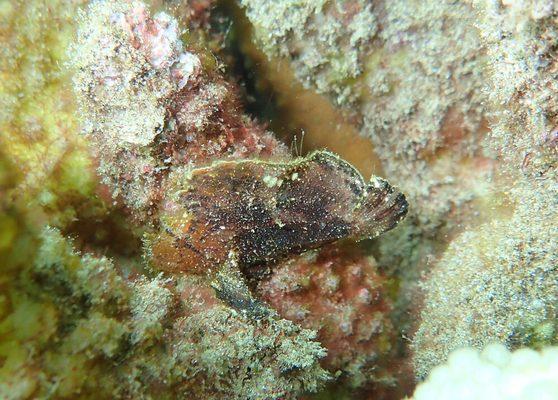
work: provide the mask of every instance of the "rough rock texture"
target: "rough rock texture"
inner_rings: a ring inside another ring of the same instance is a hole
[[[73,51],[72,63],[75,70],[74,87],[77,92],[85,130],[94,144],[99,158],[99,172],[114,197],[119,197],[141,218],[154,213],[161,197],[165,178],[174,166],[191,166],[218,158],[269,155],[273,152],[282,153],[282,147],[265,131],[247,118],[238,113],[237,100],[233,88],[222,79],[205,55],[184,49],[176,19],[163,12],[150,17],[142,2],[109,2],[92,2],[82,17]]]
[[[479,32],[486,45],[489,64],[488,70],[489,74],[487,91],[492,105],[491,109],[493,122],[490,137],[491,146],[496,149],[504,167],[513,172],[520,170],[525,175],[535,179],[551,178],[556,169],[558,157],[558,104],[555,99],[555,94],[558,88],[555,77],[558,66],[554,52],[558,42],[558,29],[556,25],[558,14],[557,6],[551,1],[533,1],[511,2],[504,1],[500,3],[475,2],[479,15]]]
[[[75,110],[75,102],[71,93],[70,74],[63,66],[67,59],[66,51],[73,36],[77,8],[83,1],[52,1],[47,5],[39,1],[1,1],[0,6],[0,38],[2,42],[0,72],[0,145],[9,159],[19,168],[21,175],[18,185],[19,190],[11,192],[14,202],[31,203],[37,218],[49,220],[52,225],[65,226],[79,216],[92,215],[100,216],[107,210],[91,196],[95,188],[94,169],[85,143],[74,133],[78,126]],[[58,16],[54,19],[50,18],[53,14]]]
[[[329,375],[317,363],[326,352],[314,338],[315,333],[280,319],[254,321],[223,305],[207,282],[185,277],[167,277],[143,273],[144,266],[137,249],[130,255],[120,247],[123,233],[112,229],[107,218],[110,208],[95,196],[96,182],[83,138],[78,133],[65,56],[75,26],[77,2],[0,2],[1,34],[8,46],[3,47],[2,72],[2,100],[8,108],[2,108],[2,153],[0,157],[0,256],[3,262],[0,277],[0,397],[10,399],[53,398],[218,398],[293,398],[305,391],[315,390],[329,380]],[[200,319],[207,323],[203,340],[182,335],[198,329]],[[44,226],[50,223],[77,235],[75,246],[56,229]],[[110,121],[97,121],[108,132],[113,128]],[[190,384],[193,372],[201,379],[193,389]],[[215,359],[210,351],[218,347],[224,351]],[[216,373],[221,379],[218,387],[212,384]],[[129,221],[119,223],[131,230],[133,226]],[[92,250],[79,253],[77,247]],[[262,374],[252,375],[257,368]]]
[[[557,202],[558,197],[556,144],[552,138],[556,115],[552,94],[555,77],[552,52],[555,42],[554,27],[557,12],[545,2],[499,3],[478,2],[480,32],[486,43],[490,64],[488,71],[491,115],[493,123],[488,144],[498,156],[498,178],[492,182],[492,192],[478,201],[479,218],[476,223],[451,242],[447,250],[436,263],[424,286],[426,295],[420,323],[413,345],[417,375],[424,376],[434,366],[442,362],[453,349],[465,346],[481,347],[491,341],[499,341],[511,348],[527,345],[535,347],[556,342],[558,281]]]
[[[469,229],[451,242],[424,285],[426,296],[420,325],[413,342],[415,368],[418,375],[423,377],[434,366],[444,360],[453,349],[468,346],[480,348],[491,342],[500,342],[512,347],[558,343],[558,311],[556,307],[558,296],[558,222],[556,211],[558,204],[558,185],[551,182],[541,182],[537,184],[526,182],[510,191],[512,196],[503,201],[513,203],[499,206],[513,209],[510,216],[500,216],[474,229]]]
[[[409,337],[413,328],[409,310],[416,307],[418,290],[417,283],[431,260],[440,255],[449,240],[463,228],[476,214],[475,201],[490,193],[491,179],[494,169],[494,150],[485,146],[487,127],[485,80],[486,57],[475,25],[478,21],[472,6],[465,2],[443,1],[382,1],[373,3],[362,1],[335,1],[316,7],[309,1],[287,1],[267,2],[255,0],[239,1],[253,27],[254,42],[266,53],[272,66],[279,60],[287,62],[297,79],[307,87],[325,95],[344,113],[348,122],[356,126],[362,136],[370,139],[385,175],[396,181],[408,196],[410,205],[409,217],[399,229],[380,238],[376,244],[378,261],[381,267],[399,278],[400,284],[395,306],[399,330]],[[291,94],[287,91],[277,95],[288,99]],[[292,20],[297,21],[296,29],[290,25]],[[293,2],[295,6],[284,11]],[[375,160],[369,156],[371,165]]]
[[[224,398],[245,399],[297,399],[300,393],[313,392],[322,387],[323,383],[330,379],[330,375],[322,369],[317,361],[327,353],[316,340],[315,331],[300,329],[297,325],[285,320],[271,320],[254,322],[226,307],[217,307],[207,312],[199,313],[187,319],[177,321],[173,332],[176,342],[172,344],[172,350],[177,362],[178,369],[172,373],[182,377],[182,382],[177,391],[185,397],[220,399]]]
[[[412,200],[422,229],[436,228],[445,223],[450,212],[461,212],[459,207],[484,188],[478,187],[477,178],[489,171],[480,143],[483,136],[482,75],[483,58],[479,50],[480,43],[472,25],[475,20],[470,5],[453,2],[419,2],[395,1],[370,3],[362,1],[338,1],[334,2],[286,1],[269,2],[256,0],[242,0],[242,4],[254,28],[255,39],[268,56],[288,59],[298,79],[318,92],[329,94],[333,102],[350,107],[358,119],[361,134],[372,139],[387,177],[397,177]]]
[[[154,0],[155,8],[165,9],[152,17],[139,1],[94,1],[77,14],[81,1],[0,1],[0,132],[0,398],[299,398],[330,384],[331,392],[317,395],[335,398],[395,398],[412,379],[405,368],[412,359],[404,347],[410,338],[416,375],[422,378],[460,346],[479,348],[496,339],[510,349],[557,344],[557,167],[555,56],[558,13],[552,1],[365,1],[241,0],[260,47],[268,56],[266,68],[257,69],[263,58],[253,59],[254,71],[275,70],[286,83],[297,79],[309,89],[304,96],[289,90],[257,100],[286,104],[311,126],[310,146],[343,147],[367,172],[382,174],[375,160],[408,197],[412,215],[399,229],[372,243],[307,251],[326,243],[311,236],[338,229],[332,218],[352,214],[350,226],[330,239],[361,237],[349,231],[378,225],[382,212],[363,215],[362,196],[347,204],[335,196],[351,187],[356,195],[369,183],[360,179],[336,180],[336,173],[296,176],[288,169],[309,159],[294,159],[262,124],[247,116],[240,105],[245,75],[222,64],[245,61],[225,47],[230,41],[251,39],[229,26],[240,17],[210,0]],[[263,217],[260,211],[290,210],[289,221],[299,221],[311,235],[285,236],[285,213]],[[199,251],[211,259],[194,273],[176,255]],[[166,237],[164,252],[154,252],[153,237]],[[228,245],[213,253],[208,251],[212,237]],[[292,196],[292,182],[315,183]],[[244,178],[235,181],[222,172],[226,164]],[[492,388],[503,375],[490,366]],[[484,354],[466,365],[486,365]],[[305,96],[313,90],[321,95],[321,102]],[[165,269],[165,263],[179,259],[176,268]],[[71,93],[71,68],[78,101]],[[351,132],[359,130],[363,137],[353,141]],[[426,387],[438,387],[435,375]],[[95,157],[85,150],[90,140]],[[373,210],[394,210],[387,204]],[[93,174],[97,167],[103,186]]]
[[[375,260],[353,247],[347,246],[331,245],[319,251],[311,251],[280,264],[271,276],[258,284],[257,293],[284,318],[295,322],[307,328],[317,330],[319,340],[328,351],[327,357],[322,360],[322,365],[331,371],[340,371],[345,379],[355,388],[373,382],[381,382],[387,386],[395,378],[379,366],[393,358],[394,329],[389,318],[390,302],[385,290],[386,280],[378,272]]]
[[[394,227],[406,215],[407,205],[403,194],[377,176],[367,183],[352,166],[326,150],[293,161],[274,137],[243,115],[236,101],[234,87],[225,82],[204,52],[183,48],[175,19],[162,12],[151,17],[143,2],[102,1],[91,3],[81,18],[72,55],[75,86],[86,134],[92,142],[99,166],[98,171],[114,197],[120,197],[139,222],[151,225],[144,241],[144,258],[152,269],[164,271],[168,275],[134,279],[130,301],[131,322],[130,346],[163,346],[160,366],[145,366],[149,371],[137,386],[138,393],[149,392],[162,381],[168,393],[199,398],[295,398],[304,392],[318,390],[331,376],[317,362],[327,353],[315,339],[315,332],[283,319],[250,291],[260,278],[250,268],[273,268],[276,261],[343,238],[357,239],[374,237]],[[174,281],[190,280],[179,296],[183,299],[191,293],[210,301],[194,315],[182,318],[182,308],[172,309]],[[211,297],[191,281],[214,290]],[[173,349],[171,366],[166,360],[168,347]],[[174,334],[167,330],[171,324]]]
[[[555,343],[557,262],[556,225],[556,169],[557,157],[555,86],[556,8],[552,1],[381,2],[345,1],[318,3],[303,1],[277,1],[241,0],[242,5],[253,27],[255,43],[265,52],[272,65],[278,59],[289,63],[296,77],[308,87],[326,95],[347,114],[363,135],[371,138],[386,175],[396,180],[408,195],[412,215],[397,231],[387,234],[376,244],[378,264],[399,279],[399,291],[395,303],[395,321],[404,334],[412,329],[406,311],[411,306],[420,317],[412,347],[416,372],[421,378],[455,348],[471,345],[479,347],[496,339],[511,347]],[[422,277],[423,302],[416,284]],[[360,40],[352,40],[358,30]]]
[[[318,91],[331,93],[337,96],[337,101],[341,103],[355,98],[357,94],[352,92],[350,81],[363,73],[364,67],[364,54],[368,44],[377,32],[376,18],[371,9],[371,5],[364,2],[340,2],[329,4],[325,1],[309,1],[291,0],[272,2],[261,0],[252,1],[248,0],[241,3],[247,7],[247,14],[254,25],[255,32],[264,51],[273,56],[293,57],[298,78],[307,85],[315,86]]]
[[[3,293],[3,318],[0,327],[3,363],[0,369],[0,397],[10,399],[19,399],[51,397],[110,398],[226,398],[236,399],[293,398],[300,392],[316,390],[330,375],[319,366],[318,361],[326,352],[315,339],[315,332],[302,329],[285,320],[264,320],[255,322],[220,304],[211,289],[201,282],[187,279],[140,278],[133,280],[123,279],[114,263],[107,258],[75,253],[70,242],[52,228],[46,228],[37,238],[40,244],[32,264],[12,276],[13,283]]]

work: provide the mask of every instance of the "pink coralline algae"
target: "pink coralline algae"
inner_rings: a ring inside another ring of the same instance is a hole
[[[371,380],[379,381],[389,379],[389,373],[385,364],[394,350],[392,346],[396,333],[389,318],[392,305],[386,293],[386,278],[379,274],[374,259],[356,248],[346,245],[329,245],[318,251],[311,251],[277,265],[272,275],[258,283],[257,294],[278,312],[280,316],[309,329],[315,329],[318,333],[318,339],[329,351],[322,363],[329,370],[342,372],[343,377],[353,386],[359,386]]]
[[[265,365],[286,365],[272,375],[246,381],[244,390],[263,379],[279,379],[292,384],[301,374],[307,383],[294,385],[301,390],[314,390],[330,377],[321,367],[334,372],[340,369],[351,377],[352,386],[383,378],[372,372],[379,364],[379,356],[389,354],[392,331],[388,315],[390,310],[375,263],[364,256],[330,247],[311,261],[307,252],[343,239],[356,241],[376,237],[392,228],[406,216],[408,206],[404,195],[382,178],[374,177],[367,183],[354,167],[329,151],[316,151],[305,157],[293,158],[271,133],[242,113],[235,86],[225,81],[210,56],[198,48],[182,45],[176,20],[162,12],[151,18],[140,2],[94,2],[83,17],[74,49],[75,85],[82,113],[84,128],[92,143],[103,182],[132,215],[134,223],[145,226],[144,257],[151,270],[162,272],[183,303],[182,312],[176,315],[173,358],[198,357],[190,352],[216,352],[214,341],[232,342],[249,331],[254,345],[264,348]],[[287,290],[277,292],[274,287],[291,268],[294,274],[311,285],[301,299]],[[249,352],[223,358],[222,369],[248,368]],[[209,364],[186,373],[203,380],[214,380],[217,369]],[[311,314],[304,319],[294,318],[288,305],[296,301]],[[299,345],[307,347],[309,356],[303,363],[291,354]],[[278,398],[292,395],[281,389],[261,398]],[[196,393],[195,383],[179,385],[185,393]],[[320,345],[330,352],[322,367],[317,362],[327,353]],[[322,321],[319,316],[322,311],[330,315]],[[313,342],[317,331],[322,343]]]
[[[259,125],[239,112],[240,106],[232,85],[223,80],[214,67],[203,67],[213,62],[208,55],[185,48],[179,38],[180,33],[176,21],[166,13],[159,13],[151,19],[142,3],[99,2],[91,4],[78,33],[72,61],[76,71],[74,82],[84,120],[84,129],[95,147],[101,175],[114,196],[121,199],[140,219],[151,213],[160,199],[166,176],[177,166],[193,166],[228,157],[239,158],[250,156],[268,157],[274,154],[286,154],[285,148]]]

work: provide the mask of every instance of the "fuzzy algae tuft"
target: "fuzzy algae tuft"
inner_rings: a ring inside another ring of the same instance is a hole
[[[317,389],[330,375],[319,366],[318,361],[326,352],[315,339],[315,332],[301,329],[288,321],[267,320],[255,322],[218,303],[207,301],[201,312],[193,312],[188,305],[190,299],[175,289],[184,285],[179,279],[141,278],[134,281],[123,278],[109,259],[74,252],[71,243],[52,228],[46,228],[38,237],[41,243],[34,258],[36,262],[20,274],[19,283],[6,293],[12,310],[2,322],[4,341],[2,353],[6,360],[0,372],[3,376],[0,392],[4,397],[14,399],[51,396],[63,398],[78,395],[84,398],[158,398],[162,386],[166,397],[226,398],[237,399],[288,398],[298,392]],[[201,285],[188,282],[194,288]]]

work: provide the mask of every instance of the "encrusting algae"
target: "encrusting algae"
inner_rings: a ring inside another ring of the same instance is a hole
[[[33,224],[32,203],[13,214],[30,225],[27,233],[15,231],[10,246],[26,234],[35,246],[26,256],[27,261],[14,264],[9,289],[3,322],[4,336],[1,394],[8,398],[231,398],[240,399],[297,398],[305,392],[315,392],[341,375],[359,375],[357,387],[371,379],[349,363],[355,355],[347,352],[340,363],[321,363],[329,350],[318,340],[319,325],[284,319],[256,288],[263,279],[272,279],[278,262],[287,262],[302,253],[345,239],[357,240],[374,237],[394,227],[407,213],[405,197],[380,177],[366,182],[352,166],[330,152],[320,150],[304,158],[293,158],[282,144],[251,118],[242,114],[234,85],[225,80],[203,49],[182,44],[177,21],[164,11],[151,17],[145,4],[135,1],[95,1],[79,15],[75,41],[65,62],[71,69],[81,125],[92,146],[93,161],[85,151],[86,173],[96,164],[102,185],[91,184],[88,194],[99,204],[96,219],[105,220],[116,210],[129,221],[119,220],[120,229],[130,228],[133,248],[134,236],[144,234],[142,252],[105,247],[79,236],[75,241],[62,235],[64,230],[80,235],[71,222],[44,217],[45,223],[58,222],[58,228]],[[374,290],[374,302],[381,302],[381,280],[371,263],[364,290]],[[391,338],[387,332],[376,351],[387,352]],[[375,344],[371,339],[368,366],[373,369]],[[61,136],[80,142],[76,133],[70,130]],[[11,197],[22,184],[19,180],[8,188]],[[390,308],[381,306],[376,310],[379,320]],[[370,326],[368,336],[383,330]],[[352,256],[356,263],[370,256]]]
[[[402,336],[411,336],[413,327],[412,309],[417,302],[415,296],[421,274],[427,271],[429,261],[444,249],[450,237],[475,216],[473,201],[489,192],[495,164],[493,151],[484,145],[487,134],[487,111],[485,107],[485,55],[474,25],[477,21],[473,7],[465,1],[382,1],[346,0],[326,2],[243,0],[242,5],[253,29],[249,46],[261,48],[272,66],[260,69],[269,75],[275,74],[275,60],[290,67],[292,77],[307,87],[328,97],[362,136],[370,139],[385,176],[396,181],[412,206],[410,215],[400,228],[378,239],[378,262],[381,267],[397,275],[401,280],[397,303]],[[279,101],[287,101],[292,94],[277,84]],[[330,143],[333,150],[336,146],[334,138]],[[291,25],[296,20],[296,29]]]
[[[158,13],[152,20],[148,15],[144,4],[139,2],[93,2],[81,19],[73,49],[72,66],[75,71],[74,86],[84,121],[83,125],[98,153],[99,172],[114,197],[120,197],[125,204],[143,218],[154,211],[165,189],[164,180],[176,166],[194,166],[218,159],[287,153],[284,148],[272,135],[238,112],[238,101],[231,85],[225,82],[213,65],[203,67],[203,63],[208,64],[207,55],[184,48],[176,20],[166,13]]]
[[[556,169],[558,145],[551,140],[556,122],[555,103],[549,96],[554,78],[553,58],[549,53],[557,40],[553,32],[557,11],[542,5],[546,2],[495,5],[479,3],[478,7],[482,37],[486,40],[487,52],[491,62],[488,72],[490,111],[494,122],[490,135],[489,147],[500,157],[493,190],[481,199],[479,212],[483,221],[455,237],[432,269],[430,277],[424,284],[425,299],[420,321],[413,345],[415,370],[419,376],[426,376],[430,369],[444,361],[454,349],[471,346],[481,348],[491,342],[500,342],[513,349],[524,346],[539,347],[558,344],[556,301],[558,297],[558,213],[558,187]]]
[[[522,346],[540,347],[556,343],[556,225],[556,163],[558,159],[554,81],[556,8],[552,1],[499,1],[385,2],[341,1],[322,3],[246,0],[241,2],[253,27],[252,45],[262,49],[272,65],[277,58],[291,65],[294,76],[306,86],[330,97],[332,103],[349,115],[364,136],[371,137],[387,177],[395,176],[413,206],[411,214],[401,228],[380,238],[375,251],[380,267],[400,278],[394,316],[402,336],[412,338],[413,363],[417,377],[424,378],[434,366],[444,362],[453,350],[466,346],[481,347],[496,340],[513,349]],[[371,12],[367,33],[360,42],[353,41],[355,21]],[[344,76],[343,92],[338,92],[337,72],[341,63],[360,66]],[[277,22],[289,14],[289,21],[299,21],[297,28]],[[338,53],[350,55],[346,58],[336,58]],[[290,96],[288,90],[277,95]]]
[[[554,398],[556,394],[558,267],[558,154],[555,69],[558,11],[551,0],[506,1],[222,0],[128,0],[0,1],[0,37],[3,42],[0,77],[0,398],[5,399],[372,399],[447,399],[465,387],[483,398]],[[301,142],[288,143],[294,131],[307,131],[304,155]],[[482,388],[473,374],[483,370]],[[398,184],[398,189],[373,172]]]

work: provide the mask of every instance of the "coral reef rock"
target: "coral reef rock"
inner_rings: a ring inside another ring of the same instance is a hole
[[[498,218],[465,232],[453,240],[424,285],[426,296],[420,324],[414,339],[416,373],[422,377],[434,366],[442,362],[453,349],[468,346],[481,347],[493,341],[502,342],[512,346],[546,343],[556,343],[558,284],[558,227],[556,215],[558,204],[558,185],[552,182],[540,182],[536,193],[530,186],[518,187],[513,191],[517,199],[512,216]]]
[[[91,3],[81,19],[71,61],[75,73],[74,86],[79,101],[84,130],[90,137],[99,155],[99,172],[115,197],[119,197],[141,217],[152,213],[161,197],[162,182],[174,167],[192,165],[214,159],[281,152],[282,148],[272,136],[247,118],[238,113],[236,96],[231,86],[221,78],[214,67],[205,67],[207,55],[199,54],[184,48],[176,20],[163,11],[150,18],[144,3],[137,2],[98,1]]]
[[[327,369],[341,372],[351,385],[357,387],[374,381],[387,383],[390,378],[380,366],[393,358],[392,349],[395,332],[388,316],[391,308],[389,299],[385,291],[386,279],[378,273],[377,266],[373,258],[350,246],[332,245],[317,251],[311,251],[286,261],[275,267],[273,274],[259,283],[256,292],[284,318],[295,322],[306,328],[317,330],[319,340],[328,352],[322,363]]]
[[[539,347],[558,343],[556,302],[558,298],[558,220],[557,147],[552,138],[556,118],[550,94],[553,90],[554,74],[553,60],[549,53],[555,42],[554,25],[557,10],[543,2],[498,3],[480,2],[477,4],[480,22],[479,27],[491,63],[487,70],[490,95],[488,105],[493,121],[487,145],[498,156],[497,173],[491,183],[491,190],[475,201],[478,212],[461,234],[451,240],[447,249],[432,265],[432,270],[423,285],[425,296],[421,317],[413,344],[415,368],[418,376],[424,377],[432,367],[444,361],[452,350],[466,346],[481,347],[496,340],[513,349],[523,346]]]
[[[515,399],[527,393],[542,398],[556,398],[555,362],[558,339],[558,123],[557,83],[558,7],[550,0],[377,1],[357,0],[0,0],[0,261],[0,399],[297,399],[316,398],[392,400],[410,396],[418,383],[413,399],[458,398],[461,389],[469,397]]]

